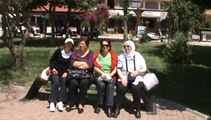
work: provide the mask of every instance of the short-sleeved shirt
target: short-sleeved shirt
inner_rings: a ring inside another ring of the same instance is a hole
[[[79,61],[86,62],[88,64],[89,68],[88,69],[87,68],[88,72],[92,73],[93,71],[93,58],[94,52],[93,51],[89,51],[89,52],[86,56],[82,57],[75,51],[72,53],[71,60],[71,67],[75,61]]]
[[[135,67],[136,69],[134,70],[134,58],[133,56],[125,58],[127,57],[124,56],[123,52],[122,54],[118,56],[118,59],[117,68],[120,69],[124,76],[127,78],[128,73],[129,71],[130,72],[137,70],[145,69],[147,68],[146,65],[145,59],[143,57],[139,52],[135,52]],[[128,72],[126,68],[126,59],[127,59]],[[140,76],[142,75],[137,75]]]
[[[98,56],[99,64],[101,65],[102,69],[105,73],[110,73],[110,68],[111,70],[112,61],[111,63],[112,59],[111,56],[108,58],[106,58],[100,54]]]

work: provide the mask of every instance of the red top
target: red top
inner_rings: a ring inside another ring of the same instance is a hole
[[[112,62],[111,68],[110,71],[111,73],[117,65],[117,62],[118,56],[115,52],[111,51],[110,51]],[[98,55],[100,54],[100,50],[98,50],[93,56],[93,58],[94,66],[100,69],[101,71],[102,69],[102,68],[99,63],[98,63],[96,59],[97,59]],[[115,76],[114,74],[113,79],[116,80],[116,75]]]

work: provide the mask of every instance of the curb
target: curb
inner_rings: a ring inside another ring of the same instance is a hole
[[[205,120],[211,120],[211,117],[208,115],[201,113],[197,111],[184,106],[180,104],[169,100],[159,98],[155,100],[157,101],[155,102],[164,102],[169,103],[184,109],[188,112],[197,116]]]

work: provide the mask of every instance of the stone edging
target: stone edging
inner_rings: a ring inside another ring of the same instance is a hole
[[[181,108],[185,108],[187,112],[189,112],[198,116],[203,119],[207,120],[211,120],[211,117],[208,115],[204,114],[192,109],[186,107],[178,103],[176,103],[172,101],[164,99],[159,98],[154,101],[159,102],[165,102],[170,103],[177,106]]]

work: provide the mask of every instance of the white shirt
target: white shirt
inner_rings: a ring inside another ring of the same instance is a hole
[[[118,59],[117,68],[120,69],[124,76],[127,78],[128,74],[128,72],[130,72],[137,70],[145,69],[147,68],[146,65],[145,59],[143,57],[139,52],[135,52],[135,67],[136,69],[134,70],[134,59],[133,61],[134,57],[133,56],[125,58],[124,54],[122,52],[122,54],[118,56]],[[137,76],[134,82],[132,83],[135,85],[136,85],[141,81],[143,81],[143,77],[141,75],[137,75]],[[128,71],[127,73],[126,64],[126,58],[127,60]],[[119,78],[118,81],[121,81]]]

